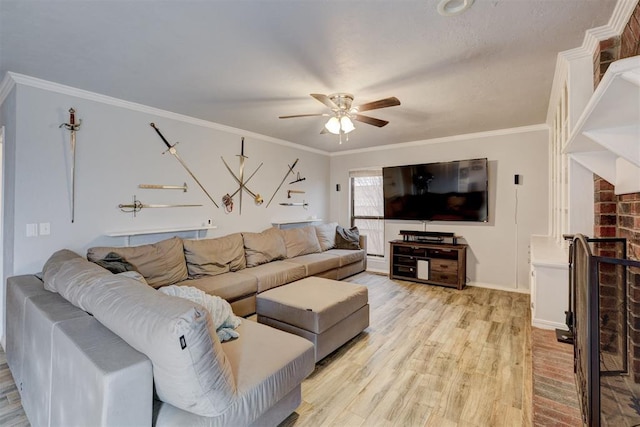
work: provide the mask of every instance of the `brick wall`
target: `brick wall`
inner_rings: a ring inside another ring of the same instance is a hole
[[[627,58],[633,56],[640,55],[640,1],[638,4],[625,28],[620,36],[601,41],[598,50],[597,48],[593,59],[594,65],[594,87],[596,87],[610,64],[619,59]]]
[[[640,260],[640,193],[628,194],[616,196],[614,192],[614,186],[598,176],[594,174],[594,237],[623,237],[627,239],[627,255],[629,259]],[[624,288],[620,282],[622,272],[620,268],[613,269],[609,266],[602,269],[600,273],[601,287],[601,349],[616,355],[621,348],[620,335],[623,328],[621,310],[615,308],[620,306],[621,293]],[[597,86],[611,62],[640,54],[640,0],[621,35],[601,42],[594,56],[594,86]],[[640,384],[640,270],[629,269],[627,278],[629,290],[628,313],[628,320],[630,340],[629,353],[635,382]],[[604,256],[613,256],[608,247],[600,247],[597,254]]]

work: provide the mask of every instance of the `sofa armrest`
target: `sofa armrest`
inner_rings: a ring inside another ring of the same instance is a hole
[[[367,235],[360,235],[359,238],[359,243],[360,247],[364,250],[365,254],[363,262],[364,264],[364,269],[366,272],[367,264]]]

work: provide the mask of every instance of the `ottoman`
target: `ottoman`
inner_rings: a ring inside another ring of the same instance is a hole
[[[369,325],[368,288],[360,285],[317,277],[308,277],[258,294],[256,301],[256,310],[259,322],[305,338],[314,343],[315,351],[315,362],[319,361],[357,335]]]

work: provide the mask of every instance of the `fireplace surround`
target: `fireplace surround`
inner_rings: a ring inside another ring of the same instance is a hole
[[[627,259],[627,238],[588,238],[582,235],[576,235],[571,246],[571,298],[574,309],[572,330],[574,337],[574,369],[583,419],[590,426],[635,426],[640,424],[640,384],[630,367],[630,360],[637,348],[628,346],[629,332],[635,317],[629,315],[629,310],[634,311],[629,302],[629,277],[635,277],[634,271],[640,271],[640,261]]]

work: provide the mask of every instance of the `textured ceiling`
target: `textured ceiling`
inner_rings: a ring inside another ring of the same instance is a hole
[[[477,0],[469,11],[453,18],[438,15],[436,0],[354,1],[46,1],[0,0],[0,74],[11,71],[227,125],[330,152],[544,123],[557,53],[580,46],[586,30],[608,23],[616,0]],[[391,96],[399,97],[403,105],[365,113],[391,122],[382,129],[357,122],[348,142],[339,145],[337,135],[319,135],[326,118],[316,117],[281,120],[280,115],[327,112],[327,108],[308,94],[349,92],[355,95],[355,105]]]

